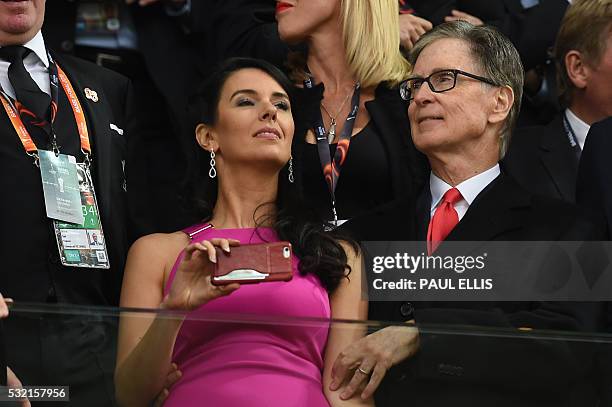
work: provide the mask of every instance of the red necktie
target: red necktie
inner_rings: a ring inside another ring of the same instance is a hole
[[[437,249],[439,245],[459,222],[458,214],[453,205],[458,202],[463,198],[458,189],[452,188],[443,195],[441,202],[436,209],[429,225],[427,239],[428,254],[430,255]]]

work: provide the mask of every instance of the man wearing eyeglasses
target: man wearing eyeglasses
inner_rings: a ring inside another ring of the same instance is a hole
[[[446,241],[581,241],[601,238],[602,234],[587,216],[572,205],[531,195],[506,174],[499,163],[508,146],[510,134],[519,111],[523,82],[523,70],[518,53],[508,39],[493,29],[458,21],[439,25],[417,42],[410,57],[414,75],[401,85],[401,96],[409,102],[408,111],[414,144],[427,158],[431,167],[430,182],[415,202],[405,201],[364,218],[353,219],[347,226],[361,240],[426,240],[429,253],[443,254],[450,245]],[[394,366],[377,395],[377,405],[446,406],[584,406],[595,405],[593,390],[581,387],[585,381],[583,371],[590,362],[589,358],[576,355],[571,347],[561,342],[550,344],[535,341],[468,335],[428,335],[419,332],[419,324],[429,324],[574,331],[595,329],[601,319],[599,304],[533,302],[405,302],[371,306],[371,318],[416,322],[416,328],[393,327],[382,329],[358,341],[341,353],[335,364],[333,388],[348,382],[340,397],[348,398],[355,393],[367,397],[378,387],[390,367]]]

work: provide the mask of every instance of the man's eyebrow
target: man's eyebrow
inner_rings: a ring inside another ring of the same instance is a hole
[[[430,75],[437,72],[444,71],[452,70],[455,68],[443,67],[438,67],[431,70]],[[429,75],[414,74],[410,77],[413,78],[423,78]]]
[[[236,95],[241,94],[246,94],[256,96],[258,95],[258,92],[252,89],[241,89],[236,91],[230,96],[230,100],[232,100]],[[289,96],[286,93],[282,92],[274,92],[272,95],[273,97],[286,99],[289,100]]]

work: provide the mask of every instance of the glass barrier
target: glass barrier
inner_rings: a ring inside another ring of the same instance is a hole
[[[446,324],[420,324],[316,319],[307,317],[287,317],[279,314],[307,315],[296,303],[294,310],[278,309],[278,315],[257,315],[210,313],[196,315],[160,310],[126,309],[49,304],[13,303],[8,317],[2,321],[7,363],[16,376],[9,376],[9,386],[0,390],[0,406],[26,406],[18,397],[27,396],[32,406],[192,406],[295,406],[314,407],[350,405],[401,406],[609,406],[612,400],[612,334],[531,329],[527,326],[518,328]],[[479,315],[482,325],[497,312],[475,308],[469,312]],[[446,322],[461,321],[452,309],[445,309]],[[342,400],[342,392],[353,390],[355,395],[346,402]],[[359,397],[375,388],[374,396],[364,400]],[[16,385],[15,377],[21,381],[21,389]],[[339,390],[331,390],[334,384],[339,384]],[[552,314],[539,317],[558,318]]]

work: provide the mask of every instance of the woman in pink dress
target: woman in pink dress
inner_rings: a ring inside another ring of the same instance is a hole
[[[234,407],[295,406],[314,407],[372,405],[372,400],[340,400],[341,390],[329,391],[332,365],[339,352],[364,334],[363,330],[331,327],[327,324],[289,324],[281,321],[299,317],[358,319],[367,318],[367,303],[361,297],[361,263],[356,247],[325,232],[322,224],[309,215],[292,183],[291,145],[294,129],[291,107],[292,85],[280,71],[265,62],[249,59],[235,59],[229,61],[208,80],[202,91],[201,123],[196,130],[196,139],[210,166],[204,170],[213,180],[200,186],[211,209],[203,213],[205,222],[175,233],[150,235],[138,240],[130,250],[123,283],[121,306],[187,311],[195,318],[123,317],[120,324],[117,364],[115,376],[117,398],[121,406],[149,406],[163,389],[173,362],[183,374],[170,390],[165,406],[213,406]],[[210,283],[212,264],[216,262],[215,245],[228,252],[236,245],[275,241],[291,241],[294,254],[292,262],[294,274],[292,281],[216,287]],[[253,323],[225,323],[196,318],[219,313],[252,315]],[[261,320],[277,318],[279,323],[257,323],[258,315]]]

